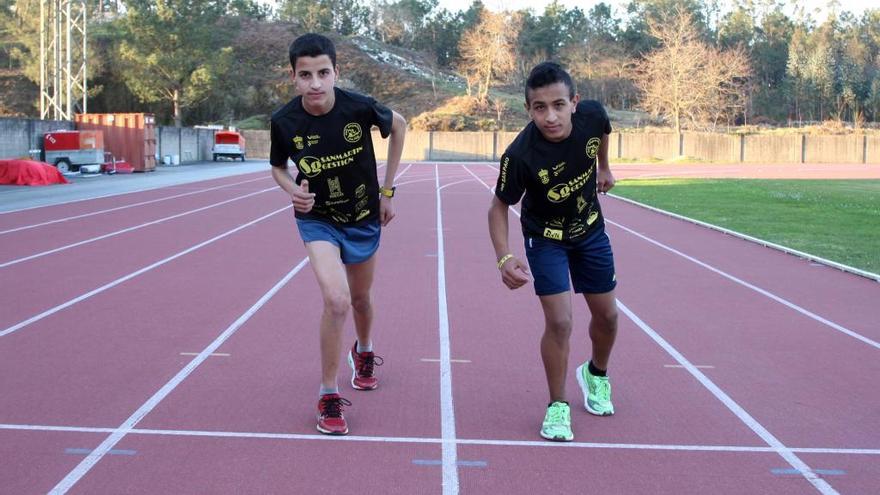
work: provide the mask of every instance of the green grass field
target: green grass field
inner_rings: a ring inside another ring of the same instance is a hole
[[[750,179],[635,179],[619,181],[613,191],[614,194],[672,212],[709,223],[873,273],[880,273],[880,180],[772,180]]]

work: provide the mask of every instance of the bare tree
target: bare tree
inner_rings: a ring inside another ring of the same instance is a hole
[[[473,80],[476,84],[476,97],[482,106],[488,105],[488,94],[492,83],[515,68],[515,56],[514,51],[517,31],[513,24],[505,13],[495,13],[485,10],[481,13],[480,22],[462,36],[460,44],[461,60],[460,70],[468,81]]]
[[[496,113],[496,130],[503,130],[504,128],[502,121],[503,115],[506,109],[506,103],[501,97],[497,97],[492,99],[493,110],[494,109]]]
[[[728,116],[742,110],[749,74],[748,56],[740,49],[721,51],[701,41],[690,13],[679,10],[673,14],[656,21],[649,21],[650,34],[660,41],[659,48],[649,53],[637,65],[635,76],[636,85],[642,91],[642,106],[655,116],[663,116],[674,124],[677,133],[681,132],[682,120],[687,119],[694,123],[716,121],[723,116]]]

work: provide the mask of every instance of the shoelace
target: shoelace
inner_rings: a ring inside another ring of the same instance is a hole
[[[608,401],[610,398],[610,385],[608,380],[599,380],[598,385],[596,390],[596,394],[599,399],[603,401]]]
[[[368,354],[367,356],[362,358],[358,355],[359,360],[363,359],[362,360],[358,369],[358,375],[365,377],[372,377],[374,372],[374,366],[381,366],[384,362],[382,358],[378,356],[372,354]]]
[[[560,423],[565,420],[564,407],[555,405],[548,408],[547,418],[550,422],[555,423]]]
[[[333,397],[329,398],[322,398],[321,402],[322,408],[322,416],[330,418],[337,418],[342,417],[342,412],[343,406],[351,406],[351,402],[344,398],[340,397]]]

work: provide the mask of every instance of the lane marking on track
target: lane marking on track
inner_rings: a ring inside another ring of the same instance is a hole
[[[812,470],[809,466],[772,434],[743,408],[690,362],[674,347],[626,306],[622,301],[617,299],[618,308],[676,361],[680,364],[739,419],[765,442],[793,468],[799,471],[807,481],[822,494],[827,495],[839,493],[835,489]]]
[[[193,246],[129,274],[119,278],[93,290],[47,310],[35,316],[0,331],[0,338],[9,334],[75,304],[107,290],[126,281],[136,277],[166,263],[197,250],[214,242],[293,207],[289,205],[268,214],[246,223],[208,240]],[[411,164],[406,169],[398,174],[395,179],[403,175],[413,165]],[[384,168],[385,163],[377,168]]]
[[[708,365],[694,365],[695,368],[700,369],[714,369],[715,367],[716,366]],[[662,366],[664,366],[664,368],[686,368],[682,365],[678,364],[667,364]]]
[[[103,292],[140,275],[210,244],[291,208],[293,205],[288,205],[223,233],[163,259],[126,275],[56,306],[0,331],[1,338],[42,319]]]
[[[8,214],[37,209],[59,206],[105,198],[137,193],[153,191],[159,189],[177,189],[202,182],[224,179],[238,175],[249,175],[261,172],[246,172],[244,173],[225,176],[213,177],[208,178],[197,181],[177,183],[178,184],[160,184],[153,187],[146,187],[142,189],[138,189],[113,193],[63,202],[33,206],[21,208],[13,210],[4,211],[0,211],[0,215]]]
[[[660,444],[640,443],[556,442],[533,440],[472,439],[456,438],[455,443],[461,445],[510,447],[556,448],[661,451],[707,452],[758,453],[776,453],[775,449],[768,447],[740,445]],[[130,431],[130,435],[139,435],[210,438],[219,439],[227,438],[261,440],[370,442],[377,443],[425,444],[442,444],[444,439],[437,437],[393,437],[349,435],[340,437],[316,434],[187,430],[141,429],[135,428]],[[11,424],[0,424],[0,430],[54,432],[93,433],[113,433],[114,428]],[[849,448],[816,448],[790,447],[789,450],[796,453],[862,456],[880,456],[880,449]]]
[[[880,343],[818,315],[790,301],[732,275],[662,243],[644,235],[619,223],[606,219],[607,222],[633,235],[709,270],[725,278],[777,302],[834,330],[854,338],[875,348],[880,350]]]
[[[459,359],[449,359],[449,362],[454,363],[469,363],[473,362],[471,360]],[[419,361],[426,362],[441,362],[441,360],[440,359],[430,358],[423,358]]]
[[[441,190],[439,172],[439,167],[435,166],[437,250],[438,302],[439,331],[440,349],[439,353],[440,359],[441,435],[443,440],[442,447],[442,494],[447,495],[457,495],[459,491],[459,483],[457,467],[457,451],[454,408],[452,390],[452,375],[450,359],[450,344],[445,272],[445,253],[443,227]]]
[[[65,454],[88,455],[94,451],[92,449],[84,448],[65,448]],[[133,450],[121,449],[112,449],[105,454],[112,455],[130,455],[128,456],[136,455],[137,451]]]
[[[88,217],[92,216],[121,210],[168,200],[225,188],[251,182],[268,179],[268,177],[257,178],[225,185],[202,189],[189,192],[131,204],[92,212],[48,221],[0,231],[0,235],[44,226]]]
[[[606,218],[606,222],[661,248],[694,263],[736,283],[756,292],[835,330],[865,343],[880,350],[880,343],[814,313],[798,305],[768,291],[743,280],[662,243],[633,230],[623,225]],[[475,178],[488,187],[479,177],[471,172]],[[518,212],[511,207],[511,210],[519,216]],[[494,170],[498,170],[494,167],[488,166]]]
[[[214,353],[209,356],[210,357],[230,357],[231,355],[232,354],[226,353]],[[201,353],[191,352],[183,352],[179,353],[182,356],[197,356]]]
[[[64,494],[84,476],[115,446],[148,414],[200,365],[224,343],[297,274],[309,263],[307,256],[278,281],[275,285],[228,327],[196,357],[163,386],[116,429],[93,451],[61,480],[49,493],[54,494]]]
[[[861,276],[875,281],[880,282],[880,274],[870,272],[820,257],[742,233],[716,225],[678,214],[658,208],[627,198],[612,194],[613,198],[674,218],[698,225],[709,229],[714,230],[766,247],[789,254],[796,256],[805,260],[811,261],[846,272]]]
[[[732,412],[779,455],[793,467],[803,473],[803,477],[821,493],[825,495],[837,494],[838,492],[829,484],[812,471],[810,467],[764,427],[705,375],[692,364],[685,357],[634,313],[618,298],[617,303],[619,309],[682,366]],[[482,180],[478,178],[483,185],[489,188]],[[514,210],[517,216],[521,215]]]
[[[296,275],[310,262],[306,256],[298,264],[225,330],[197,356],[151,397],[122,424],[117,428],[92,452],[61,480],[49,493],[53,495],[66,493],[72,487],[100,461],[104,455],[123,439],[150,412],[201,364],[225,342]],[[292,207],[287,206],[267,216],[269,216]],[[399,178],[408,168],[394,178]]]
[[[416,465],[427,466],[437,466],[442,465],[443,460],[425,459],[413,459],[412,463]],[[458,467],[487,467],[488,463],[485,461],[464,461],[460,460],[456,462]]]
[[[776,468],[770,470],[772,474],[781,475],[800,475],[804,474],[795,469],[785,468]],[[844,475],[847,473],[843,470],[837,469],[815,469],[814,472],[821,475],[829,475],[833,476],[840,475]]]
[[[143,228],[203,211],[270,191],[277,190],[276,186],[240,196],[202,207],[137,225],[106,234],[38,253],[28,256],[8,261],[0,264],[0,269],[23,262],[94,242],[130,232]]]

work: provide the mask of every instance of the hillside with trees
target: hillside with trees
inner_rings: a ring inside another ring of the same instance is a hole
[[[445,130],[515,129],[527,120],[522,105],[522,85],[529,69],[540,60],[555,59],[568,66],[583,97],[598,99],[608,106],[618,125],[662,125],[683,129],[709,129],[742,124],[785,125],[833,120],[854,127],[869,126],[880,118],[880,9],[869,10],[857,16],[831,4],[831,14],[821,20],[797,5],[773,0],[735,0],[722,10],[713,0],[629,0],[625,12],[616,12],[605,2],[584,10],[551,3],[542,11],[491,12],[478,0],[465,11],[453,12],[440,8],[435,0],[282,0],[267,4],[246,0],[101,0],[89,3],[89,112],[153,112],[160,122],[181,125],[216,123],[263,129],[270,113],[292,97],[286,48],[297,35],[311,31],[327,32],[338,44],[341,85],[372,95],[403,113],[414,128]],[[0,115],[36,117],[39,74],[39,0],[0,0]]]

